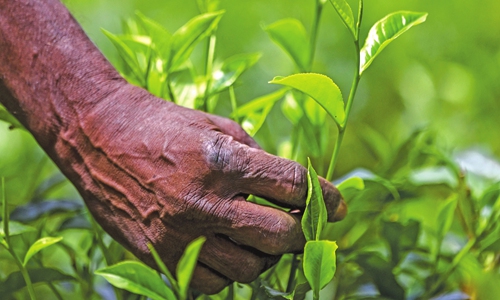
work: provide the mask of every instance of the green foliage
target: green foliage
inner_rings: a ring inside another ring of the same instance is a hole
[[[48,247],[62,240],[64,238],[60,237],[55,238],[53,237],[46,237],[44,238],[38,239],[36,242],[31,245],[26,254],[23,261],[23,265],[26,266],[29,260],[37,253],[43,249]]]
[[[309,69],[310,63],[310,43],[305,28],[299,20],[289,18],[291,19],[286,19],[280,20],[270,25],[265,28],[271,39],[287,53],[292,59],[297,68],[301,72],[305,72]]]
[[[396,12],[388,15],[373,25],[368,34],[368,36],[362,49],[361,50],[361,60],[359,73],[362,74],[371,64],[374,60],[387,45],[404,33],[413,26],[423,23],[427,17],[427,13],[408,12],[405,11],[401,12]]]
[[[318,176],[316,172],[309,161],[308,166],[307,181],[308,179],[308,190],[306,202],[306,207],[301,222],[304,235],[307,241],[319,240],[321,233],[327,222],[327,210],[324,201],[320,184],[318,180]]]
[[[330,1],[341,18],[342,21],[345,25],[351,32],[352,36],[356,38],[358,33],[354,23],[354,18],[351,7],[350,6],[345,0],[330,0]]]
[[[333,279],[336,269],[336,261],[335,252],[338,248],[336,242],[314,240],[316,241],[308,241],[305,246],[304,251],[304,274],[313,290],[314,295],[314,299],[319,299],[319,292]]]
[[[116,287],[124,289],[134,293],[146,296],[152,299],[156,299],[160,300],[165,299],[176,299],[174,294],[167,286],[155,271],[141,263],[133,261],[124,261],[115,265],[98,270],[96,274],[103,276],[107,280]]]
[[[100,291],[114,292],[101,276],[112,282],[116,299],[138,299],[137,293],[155,299],[311,299],[431,299],[439,297],[454,299],[497,299],[499,294],[500,212],[500,163],[497,158],[499,146],[494,128],[499,126],[497,115],[486,113],[497,110],[498,54],[495,36],[497,5],[490,1],[482,6],[422,1],[408,6],[433,12],[433,22],[379,55],[386,46],[410,28],[427,20],[424,13],[402,12],[390,14],[369,28],[361,24],[362,17],[373,22],[401,4],[391,1],[373,5],[363,14],[363,1],[358,1],[357,16],[351,1],[314,1],[314,13],[279,16],[284,11],[294,14],[289,8],[303,3],[254,2],[222,3],[227,13],[222,13],[220,0],[168,2],[184,9],[172,8],[163,12],[153,0],[154,9],[125,20],[122,34],[101,33],[116,50],[110,59],[127,80],[177,104],[229,116],[238,122],[269,151],[305,163],[308,156],[320,175],[343,179],[336,182],[350,209],[346,219],[338,223],[324,225],[324,207],[314,171],[309,167],[307,206],[302,219],[304,235],[308,240],[303,254],[284,255],[280,262],[251,284],[235,284],[214,296],[191,294],[187,287],[203,240],[198,240],[189,247],[175,274],[178,282],[157,257],[156,261],[166,280],[144,264],[130,261],[130,255],[91,221],[76,193],[36,147],[24,131],[6,129],[10,125],[23,127],[0,106],[0,119],[10,124],[0,129],[0,174],[6,178],[0,238],[0,294],[7,299],[101,299]],[[272,81],[287,87],[271,91],[265,83],[274,76],[292,71],[303,73],[276,78]],[[356,55],[352,55],[352,44],[341,39],[346,32],[335,13],[346,27],[355,44]],[[476,142],[489,145],[495,152],[491,153],[469,147]],[[345,78],[352,64],[354,77],[348,94]],[[364,80],[359,89],[359,101],[351,112],[361,74]],[[482,23],[469,16],[476,10],[481,10]],[[98,36],[97,41],[106,54],[110,51]],[[259,3],[270,12],[271,20],[258,7]],[[260,20],[265,20],[264,32],[257,32]],[[372,66],[372,73],[364,73],[376,58],[380,63]],[[165,25],[181,24],[177,30],[165,29]],[[349,115],[350,128],[341,147]],[[198,6],[200,14],[193,17],[192,5]],[[282,62],[274,43],[284,52]],[[270,38],[266,44],[259,38],[267,34]],[[358,43],[368,33],[364,47]]]
[[[341,92],[337,85],[329,78],[325,75],[310,73],[306,73],[302,74],[297,74],[282,78],[283,77],[275,77],[270,83],[280,84],[294,88],[306,94],[319,103],[334,120],[340,125],[344,125],[345,118],[344,105]]]

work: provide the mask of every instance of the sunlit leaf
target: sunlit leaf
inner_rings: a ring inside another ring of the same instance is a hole
[[[327,114],[325,110],[313,99],[310,97],[305,97],[303,104],[303,108],[305,112],[305,114],[309,120],[309,122],[315,126],[324,126]]]
[[[334,277],[336,269],[336,256],[335,252],[338,247],[336,243],[331,241],[308,241],[305,246],[304,250],[303,263],[304,274],[315,294],[319,294],[319,291],[325,287]]]
[[[422,23],[426,20],[428,13],[415,12],[401,11],[399,12],[391,13],[373,25],[369,32],[368,36],[362,49],[360,55],[361,62],[360,63],[360,74],[362,74],[370,65],[376,57],[387,45],[409,29],[414,26]]]
[[[63,239],[62,237],[46,237],[38,239],[35,243],[31,245],[26,254],[22,265],[26,265],[27,263],[31,258],[33,256],[37,253],[43,249],[48,247],[56,243],[57,243]]]
[[[141,70],[141,68],[135,52],[122,40],[122,38],[104,29],[101,29],[104,34],[108,37],[113,44],[117,50],[119,55],[124,61],[127,67],[131,72],[130,76],[133,76],[133,78],[126,78],[140,85],[143,85],[143,73]],[[126,73],[126,70],[122,70],[121,69],[122,73]]]
[[[226,59],[220,68],[214,72],[212,76],[213,78],[212,80],[211,93],[217,93],[222,91],[228,88],[235,83],[236,80],[247,70],[252,66],[260,59],[261,55],[260,53],[251,53],[249,54],[239,54]]]
[[[308,189],[306,201],[306,207],[301,222],[302,230],[307,241],[316,240],[320,239],[321,233],[327,222],[327,212],[323,197],[322,190],[318,178],[318,176],[311,164],[310,160],[308,160],[308,171],[307,175],[308,185]]]
[[[171,39],[171,47],[173,55],[169,70],[170,72],[175,71],[184,64],[191,54],[195,47],[200,41],[214,32],[222,16],[223,11],[217,11],[219,12],[208,13],[196,16],[175,32]]]
[[[288,86],[296,89],[308,95],[321,105],[332,118],[341,126],[343,126],[345,119],[344,104],[341,92],[337,85],[333,82],[331,78],[321,74],[311,73],[302,73],[284,77],[275,77],[270,83]]]
[[[341,192],[347,189],[352,188],[358,190],[362,190],[365,188],[364,181],[362,178],[358,177],[352,177],[345,180],[339,184],[337,185],[337,189]]]
[[[266,107],[271,103],[273,103],[281,99],[285,95],[286,91],[285,89],[281,89],[272,93],[262,96],[250,101],[243,105],[237,108],[237,110],[232,113],[232,117],[243,117],[250,113],[255,112],[261,110]]]
[[[119,288],[154,299],[162,300],[167,299],[175,300],[176,298],[174,294],[163,281],[157,272],[141,263],[133,261],[124,261],[112,266],[97,270],[95,273],[102,276],[113,285]]]
[[[297,125],[300,121],[304,113],[297,100],[294,96],[293,93],[288,93],[285,98],[283,102],[282,101],[281,109],[286,118],[294,125]]]
[[[309,69],[310,59],[310,43],[305,28],[299,20],[290,18],[286,19],[280,20],[266,27],[265,30],[273,41],[279,46],[290,56],[300,72],[305,72]]]
[[[274,105],[274,102],[271,102],[264,107],[259,111],[254,111],[250,112],[245,116],[241,122],[242,127],[249,135],[253,137],[257,133],[264,123],[266,119]]]
[[[181,299],[187,299],[187,295],[192,276],[195,268],[197,264],[198,257],[202,247],[207,238],[203,237],[199,237],[190,243],[187,247],[178,264],[177,269],[177,280]]]
[[[330,0],[331,3],[341,18],[343,22],[346,26],[351,32],[353,36],[356,36],[356,29],[354,23],[354,18],[351,7],[350,6],[347,1],[343,0]]]
[[[237,110],[232,113],[232,117],[241,121],[242,128],[251,136],[254,136],[262,126],[275,103],[279,100],[285,95],[286,91],[285,89],[281,89],[277,91],[270,94],[265,95],[255,99],[237,108]]]
[[[137,17],[139,22],[147,33],[151,39],[152,44],[162,58],[168,58],[168,49],[170,45],[170,40],[172,36],[168,30],[161,25],[155,21],[145,16],[140,12],[136,12]]]
[[[158,253],[152,244],[148,244],[148,247],[157,265],[160,270],[167,278],[173,288],[174,292],[178,295],[179,289],[177,282],[177,281],[170,271],[168,269]]]

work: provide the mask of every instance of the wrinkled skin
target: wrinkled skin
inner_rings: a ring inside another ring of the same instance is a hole
[[[250,282],[277,261],[282,253],[301,251],[305,242],[300,223],[300,215],[254,204],[245,200],[247,194],[255,194],[288,208],[299,209],[304,208],[307,189],[306,170],[298,163],[273,156],[259,149],[256,143],[235,123],[227,119],[180,107],[157,98],[147,92],[124,81],[95,48],[63,6],[57,0],[0,0],[0,102],[18,118],[79,191],[95,218],[109,234],[139,258],[155,268],[147,244],[152,243],[170,270],[174,269],[187,244],[202,234],[206,238],[191,285],[204,293],[216,293],[232,281]],[[330,221],[343,219],[347,208],[334,186],[320,178]]]

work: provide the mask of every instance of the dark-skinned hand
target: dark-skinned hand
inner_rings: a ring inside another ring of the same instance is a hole
[[[95,218],[109,234],[139,258],[152,266],[157,267],[147,247],[148,242],[154,246],[169,269],[173,271],[187,244],[199,236],[206,237],[193,278],[192,286],[204,293],[215,293],[233,281],[250,282],[279,259],[281,254],[301,251],[305,243],[300,223],[300,214],[263,206],[246,201],[246,196],[252,194],[296,211],[304,208],[307,189],[306,169],[298,163],[265,153],[236,123],[227,119],[184,108],[157,98],[142,89],[126,83],[95,48],[63,6],[57,0],[0,0],[0,100],[25,126],[78,190]],[[343,219],[346,209],[340,195],[333,185],[320,178],[330,221]]]

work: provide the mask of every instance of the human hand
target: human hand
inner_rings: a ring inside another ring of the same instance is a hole
[[[282,206],[299,210],[304,208],[307,189],[307,170],[298,163],[271,155],[259,149],[257,144],[234,122],[227,119],[184,108],[159,99],[139,88],[126,84],[80,116],[78,130],[63,133],[60,138],[77,149],[78,155],[74,155],[76,176],[69,176],[79,189],[93,215],[106,231],[140,259],[153,267],[157,266],[147,247],[148,242],[154,246],[169,269],[174,270],[187,244],[199,236],[206,237],[192,281],[192,286],[205,293],[215,293],[233,281],[250,282],[276,262],[281,254],[302,251],[305,241],[300,222],[300,215],[262,206],[246,201],[246,196],[250,194],[262,197]],[[327,206],[330,221],[341,219],[345,214],[345,206],[338,191],[324,179],[320,179]]]

